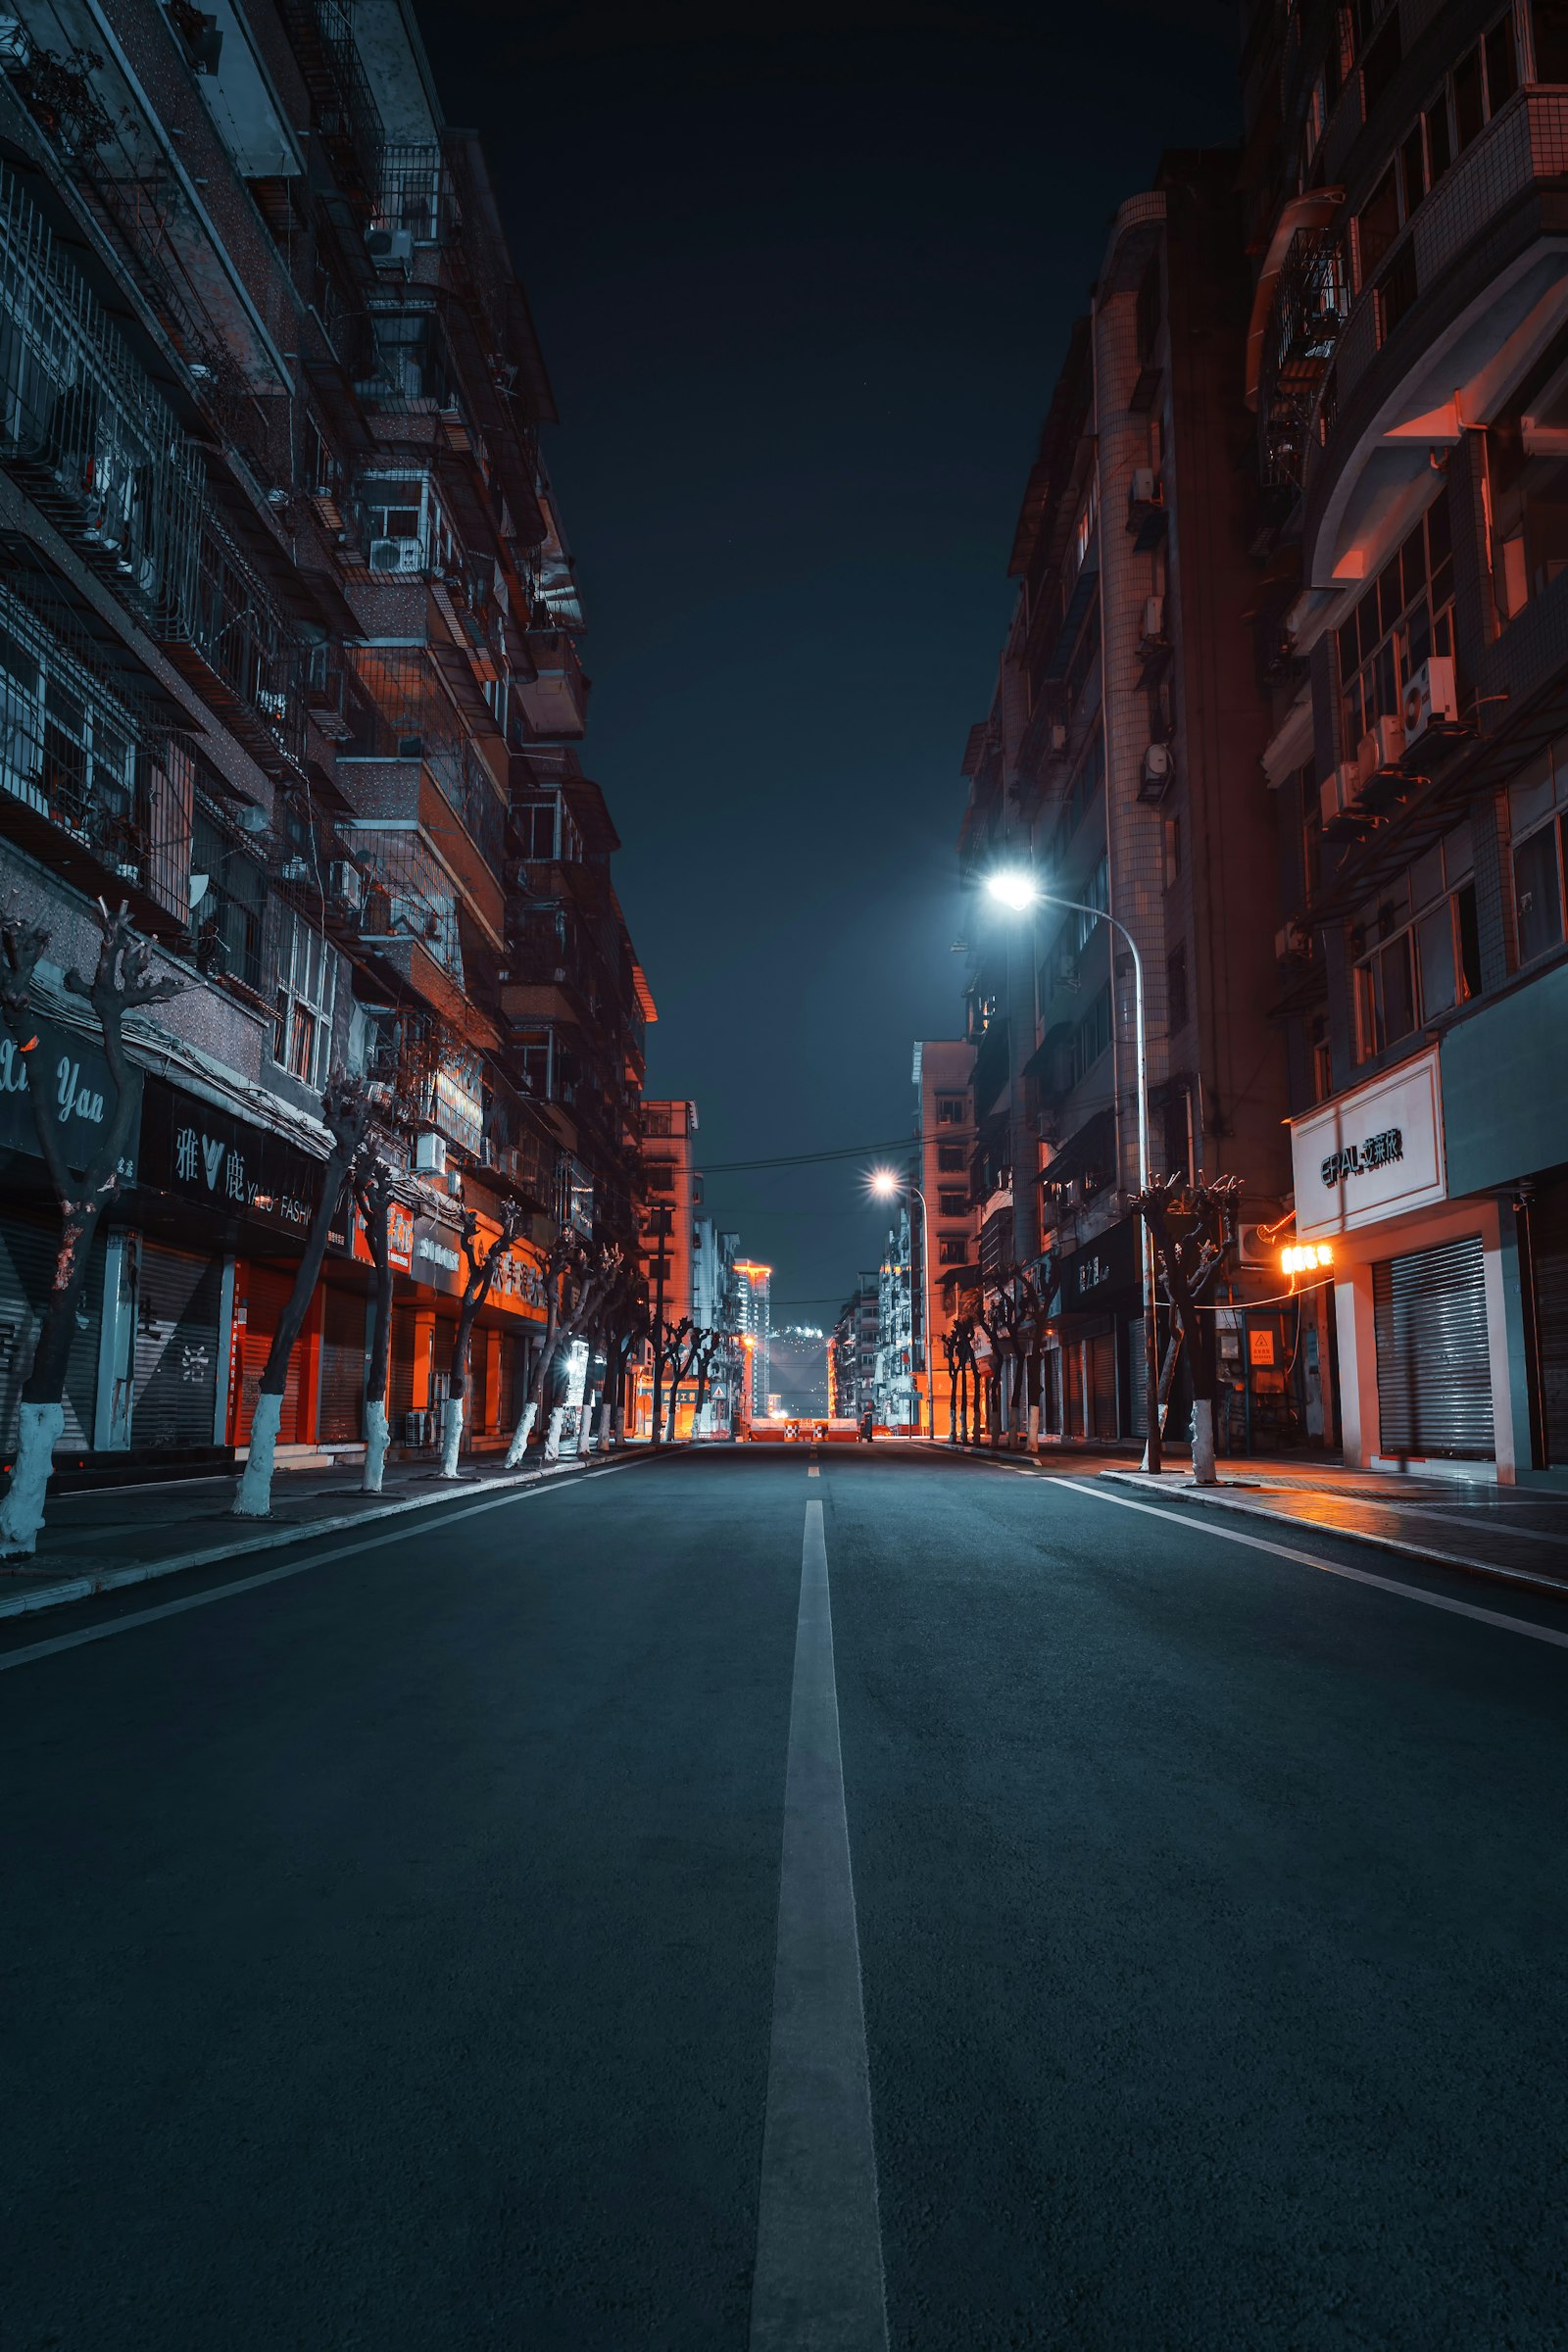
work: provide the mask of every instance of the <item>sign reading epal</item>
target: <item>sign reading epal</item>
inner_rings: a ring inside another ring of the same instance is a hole
[[[1435,1048],[1294,1123],[1292,1130],[1297,1234],[1301,1240],[1356,1230],[1446,1198],[1438,1054]]]

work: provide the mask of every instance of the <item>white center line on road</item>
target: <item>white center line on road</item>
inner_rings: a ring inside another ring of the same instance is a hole
[[[819,1466],[813,1463],[808,1467],[808,1476],[814,1478],[820,1476]]]
[[[378,1533],[352,1543],[337,1545],[307,1560],[291,1562],[68,1634],[0,1653],[0,1672],[312,1571],[317,1568],[420,1535],[438,1532],[433,1524],[414,1517],[380,1525]],[[589,1482],[639,1465],[629,1460],[534,1488],[514,1489],[443,1515],[439,1529],[511,1502],[529,1500],[555,1492],[572,1492]]]
[[[787,1760],[772,2028],[749,2352],[887,2352],[884,2283],[857,1922],[844,1792],[822,1503],[808,1501]]]
[[[1421,1589],[1374,1573],[1330,1560],[1206,1520],[1200,1523],[1183,1513],[1171,1511],[1111,1492],[1094,1483],[1065,1477],[1051,1482],[1093,1497],[1220,1541],[1243,1544],[1348,1581],[1355,1582],[1448,1613],[1459,1614],[1550,1644],[1568,1649],[1568,1633]]]

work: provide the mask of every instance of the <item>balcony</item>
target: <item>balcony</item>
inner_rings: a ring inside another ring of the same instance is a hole
[[[1316,585],[1367,577],[1426,500],[1431,449],[1456,444],[1464,430],[1489,420],[1510,389],[1568,318],[1568,275],[1562,254],[1568,235],[1568,87],[1530,87],[1518,93],[1491,122],[1424,200],[1350,315],[1319,392],[1305,466],[1304,576]]]
[[[564,630],[529,631],[526,641],[537,670],[533,681],[517,681],[514,694],[535,736],[549,738],[578,738],[585,732],[588,683],[582,669],[574,638]]]

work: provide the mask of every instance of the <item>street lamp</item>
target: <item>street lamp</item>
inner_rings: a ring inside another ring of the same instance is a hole
[[[1124,940],[1132,957],[1135,981],[1135,1039],[1137,1077],[1139,1161],[1145,1193],[1152,1189],[1148,1062],[1143,971],[1140,950],[1127,927],[1105,909],[1070,900],[1041,888],[1027,868],[1004,868],[993,871],[986,879],[987,894],[1013,912],[1024,912],[1038,906],[1052,906],[1105,921]],[[1141,1256],[1146,1363],[1147,1424],[1146,1469],[1157,1474],[1162,1466],[1158,1412],[1158,1358],[1155,1323],[1155,1261],[1152,1230],[1146,1225]]]
[[[876,1169],[869,1178],[869,1190],[874,1198],[887,1200],[906,1192],[919,1201],[921,1213],[922,1275],[923,1287],[920,1347],[921,1366],[925,1379],[929,1426],[928,1434],[935,1439],[934,1394],[930,1349],[931,1292],[929,1261],[929,1218],[925,1198],[919,1186],[908,1182],[892,1169]]]

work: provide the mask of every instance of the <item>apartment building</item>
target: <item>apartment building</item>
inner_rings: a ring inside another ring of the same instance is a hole
[[[830,1340],[829,1356],[832,1387],[832,1411],[836,1416],[859,1421],[875,1411],[875,1389],[878,1302],[878,1281],[875,1272],[861,1272],[854,1292],[841,1309]]]
[[[974,890],[968,997],[978,1282],[987,1298],[1022,1272],[1050,1307],[1030,1336],[1029,1401],[1045,1434],[1131,1440],[1145,1429],[1144,1234],[1131,1204],[1141,1183],[1138,973],[1142,972],[1152,1160],[1156,1173],[1240,1176],[1249,1230],[1280,1218],[1291,1187],[1284,1043],[1274,1022],[1277,815],[1257,762],[1270,734],[1270,700],[1253,662],[1244,365],[1250,299],[1234,154],[1170,152],[1152,186],[1114,216],[1089,314],[1074,325],[1022,501],[1009,568],[1019,591],[989,715],[969,735],[959,865]],[[1265,1354],[1284,1362],[1284,1329],[1243,1348],[1252,1301],[1279,1288],[1276,1267],[1238,1265],[1227,1286],[1234,1380],[1261,1401]],[[1001,867],[1024,870],[1038,894],[1034,907],[1013,913],[978,887]]]
[[[134,1162],[94,1265],[65,1428],[72,1461],[243,1451],[260,1375],[320,1186],[320,1087],[334,1067],[377,1080],[401,1176],[391,1398],[395,1436],[429,1435],[462,1277],[458,1223],[467,1207],[488,1239],[510,1200],[530,1216],[480,1322],[469,1419],[476,1443],[501,1442],[544,1320],[540,1248],[559,1221],[630,1236],[629,1135],[650,1003],[607,877],[614,834],[576,755],[584,711],[575,576],[538,441],[556,412],[476,141],[447,125],[405,0],[239,0],[217,18],[145,0],[21,0],[0,46],[0,877],[50,928],[40,1033],[52,1058],[79,1070],[84,1102],[105,1089],[99,1050],[58,975],[94,954],[96,899],[122,900],[182,992],[126,1031],[140,1095]],[[286,1452],[359,1443],[369,1252],[345,1215],[296,1358],[280,1435]],[[9,1450],[55,1235],[26,1098],[4,1093],[5,1209],[0,1219],[0,1451]],[[593,912],[559,928],[561,1013],[527,996],[541,924],[582,899]],[[559,810],[545,891],[539,807]]]
[[[764,1419],[770,1411],[771,1378],[770,1350],[771,1345],[770,1297],[771,1267],[755,1260],[737,1257],[733,1262],[733,1326],[744,1360],[738,1406],[739,1415]]]
[[[934,1435],[949,1389],[944,1345],[966,1282],[972,1282],[977,1260],[977,1217],[969,1187],[974,1130],[971,1079],[975,1052],[967,1040],[916,1041],[910,1077],[916,1095],[915,1160],[918,1187],[913,1197],[912,1261],[915,1268],[912,1332],[921,1425]]]
[[[1244,388],[1255,411],[1259,570],[1272,721],[1263,771],[1279,814],[1284,909],[1273,991],[1289,1039],[1296,1236],[1329,1250],[1346,1458],[1360,1463],[1422,1461],[1502,1480],[1562,1477],[1568,1468],[1568,1107],[1558,1081],[1568,1016],[1568,21],[1552,0],[1399,2],[1334,11],[1255,4],[1244,12],[1250,249],[1257,256]]]

